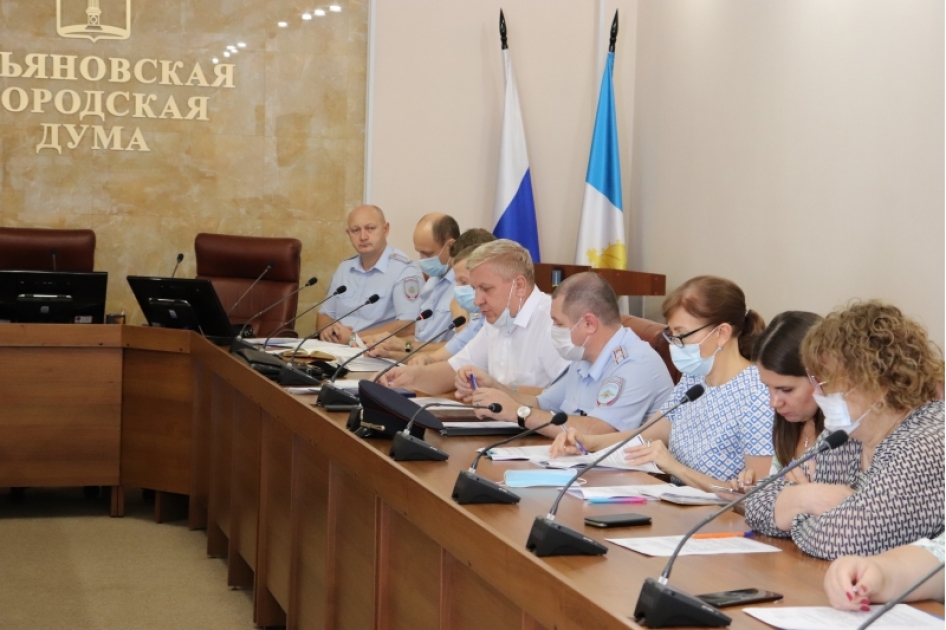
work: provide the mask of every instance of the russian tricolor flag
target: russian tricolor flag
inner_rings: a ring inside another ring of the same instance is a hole
[[[495,226],[493,233],[496,237],[516,241],[529,250],[534,262],[540,262],[540,253],[535,208],[526,142],[517,89],[509,52],[505,45],[502,51],[505,71],[505,100],[497,190],[494,210]]]
[[[613,84],[613,66],[614,62],[613,41],[616,36],[616,15],[612,33],[612,49],[608,54],[600,91],[588,167],[576,256],[576,264],[589,265],[595,268],[626,269],[627,261],[624,226],[620,163]]]

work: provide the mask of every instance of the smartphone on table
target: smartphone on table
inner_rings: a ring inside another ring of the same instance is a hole
[[[586,525],[602,528],[648,525],[651,524],[651,517],[643,514],[635,513],[621,513],[619,514],[605,514],[586,517],[584,521]]]
[[[696,597],[713,606],[719,608],[730,606],[741,606],[751,604],[774,601],[782,599],[783,595],[775,592],[752,588],[745,589],[734,590],[697,595]]]

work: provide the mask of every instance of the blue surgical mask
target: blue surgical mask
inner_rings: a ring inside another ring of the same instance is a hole
[[[541,470],[525,469],[514,469],[505,471],[504,478],[504,482],[507,487],[564,487],[568,482],[575,475],[575,471],[571,470],[539,469]]]
[[[429,277],[441,278],[446,274],[449,269],[448,265],[441,262],[439,257],[446,245],[444,244],[437,256],[420,259],[418,263],[422,271]]]
[[[709,358],[702,358],[700,352],[700,347],[719,327],[712,330],[703,340],[697,344],[689,344],[681,348],[673,344],[669,346],[670,350],[671,360],[680,372],[691,376],[704,377],[709,374],[713,367],[715,356],[722,348],[721,345]]]
[[[461,308],[469,313],[479,312],[479,308],[474,304],[475,294],[475,288],[469,285],[454,285],[454,294],[456,302]]]

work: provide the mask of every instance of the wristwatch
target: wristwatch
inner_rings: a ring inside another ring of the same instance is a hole
[[[533,411],[531,407],[523,405],[517,409],[517,422],[521,428],[525,428],[525,423],[526,419],[530,416]]]

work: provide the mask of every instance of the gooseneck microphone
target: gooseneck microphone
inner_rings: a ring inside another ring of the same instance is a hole
[[[567,421],[568,417],[564,412],[557,412],[550,421],[489,445],[478,452],[469,469],[460,472],[451,495],[458,504],[483,503],[496,503],[513,504],[519,502],[520,497],[506,488],[490,480],[484,478],[476,474],[476,469],[482,456],[490,450],[502,445],[533,434],[549,426],[561,426]]]
[[[282,367],[279,378],[280,385],[317,385],[321,383],[321,380],[308,375],[295,369],[295,363],[294,359],[306,341],[316,337],[323,331],[335,323],[365,307],[378,301],[380,296],[374,293],[363,303],[348,312],[333,320],[324,326],[316,330],[308,336],[301,339],[298,344],[291,353],[289,361]]]
[[[52,269],[54,272],[57,271],[57,249],[54,248],[50,250],[50,254],[52,261]]]
[[[281,298],[253,316],[246,321],[237,336],[237,338],[242,338],[248,326],[255,320],[280,304],[291,298],[307,287],[314,286],[317,282],[317,277],[311,277],[306,283],[282,298]]]
[[[360,404],[357,396],[338,388],[333,385],[337,378],[344,372],[347,365],[397,334],[418,322],[430,318],[434,312],[430,309],[426,309],[413,320],[408,322],[377,342],[365,348],[338,365],[328,382],[322,384],[316,404],[325,407],[329,405],[342,405],[351,406]]]
[[[548,514],[544,517],[536,517],[526,544],[527,549],[541,557],[559,555],[602,555],[607,553],[607,547],[596,541],[554,521],[560,501],[571,486],[583,475],[597,466],[609,456],[623,447],[631,440],[682,405],[693,401],[701,397],[706,389],[699,383],[688,389],[680,400],[663,413],[646,422],[635,430],[627,437],[608,449],[584,468],[576,472],[568,482],[559,492]]]
[[[377,382],[382,376],[395,367],[401,364],[419,352],[425,347],[450,331],[466,323],[466,318],[462,315],[453,320],[449,326],[438,333],[406,355],[383,370],[376,375],[372,382]]]
[[[299,318],[317,308],[335,296],[345,293],[348,288],[344,285],[340,285],[335,291],[313,305],[308,307],[300,313],[294,315],[290,318],[283,322],[281,322],[265,340],[262,349],[265,350],[269,342],[277,332],[279,332],[291,323],[292,323],[294,327],[294,322]]]
[[[901,593],[872,614],[872,615],[859,626],[857,630],[864,630],[874,623],[878,619],[892,608],[903,601],[907,596],[939,572],[944,569],[944,563],[941,562],[925,575]]]
[[[180,264],[184,258],[184,253],[179,253],[176,258],[176,262],[171,274],[170,278],[174,278]]]
[[[251,284],[230,308],[227,313],[228,316],[231,315],[236,308],[249,293],[275,265],[275,261],[270,261],[262,272]]]
[[[394,436],[389,454],[395,461],[443,461],[448,458],[448,454],[425,442],[422,438],[411,435],[411,430],[417,417],[424,411],[432,407],[470,409],[486,409],[493,413],[498,413],[502,411],[502,406],[498,403],[465,405],[460,403],[433,402],[420,407],[412,416],[405,429]]]
[[[669,585],[668,581],[674,562],[685,544],[697,531],[717,517],[778,480],[791,471],[824,452],[838,447],[847,442],[848,434],[840,430],[829,434],[815,447],[802,457],[765,479],[751,490],[718,509],[689,530],[680,540],[658,580],[647,578],[642,588],[634,613],[635,619],[651,628],[659,628],[671,626],[702,626],[715,627],[728,625],[731,621],[729,617],[703,601]]]

